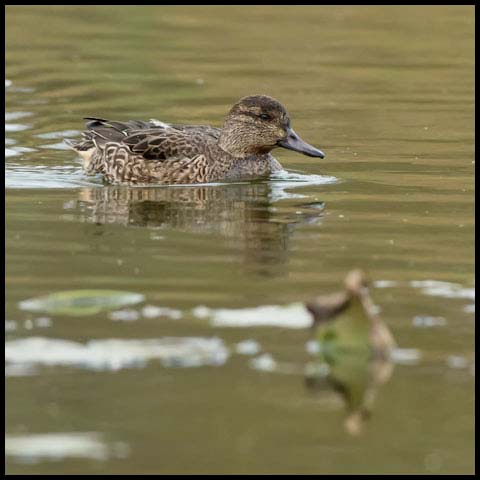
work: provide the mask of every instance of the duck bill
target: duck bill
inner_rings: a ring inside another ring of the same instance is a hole
[[[310,145],[302,140],[296,133],[293,129],[289,128],[287,131],[287,134],[285,138],[277,142],[277,145],[284,148],[298,152],[311,157],[318,157],[324,159],[325,155],[322,151]]]

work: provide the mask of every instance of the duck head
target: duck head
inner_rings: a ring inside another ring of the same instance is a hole
[[[350,295],[354,296],[358,296],[368,288],[369,281],[365,272],[359,269],[357,269],[349,272],[346,277],[344,282],[346,289]]]
[[[236,157],[243,158],[253,155],[264,154],[277,147],[281,147],[302,153],[307,156],[324,158],[324,153],[303,141],[291,127],[288,113],[281,103],[271,97],[263,95],[254,95],[242,98],[232,107],[225,120],[219,140],[220,147]]]

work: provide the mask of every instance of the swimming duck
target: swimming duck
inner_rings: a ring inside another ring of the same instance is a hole
[[[102,173],[108,182],[116,184],[187,184],[261,178],[282,169],[281,165],[270,153],[275,147],[281,147],[302,153],[308,156],[324,158],[324,153],[303,141],[291,128],[288,113],[281,103],[271,97],[263,95],[255,95],[242,98],[231,108],[221,128],[199,125],[188,125],[168,124],[152,119],[148,122],[132,120],[123,122],[87,117],[88,123],[80,141],[68,142],[71,147],[83,157],[86,174]]]

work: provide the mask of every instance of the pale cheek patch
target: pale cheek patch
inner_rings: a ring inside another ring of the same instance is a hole
[[[93,148],[87,150],[81,151],[77,151],[82,158],[84,159],[85,163],[85,168],[88,168],[91,160],[92,158],[93,153],[95,149],[95,147],[91,147]]]

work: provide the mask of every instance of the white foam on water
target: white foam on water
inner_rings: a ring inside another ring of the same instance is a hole
[[[52,322],[51,318],[47,317],[39,317],[35,319],[34,320],[34,326],[40,328],[47,328],[52,326]]]
[[[117,371],[125,368],[142,367],[149,361],[157,358],[165,367],[198,367],[207,365],[214,366],[224,365],[229,356],[229,352],[221,339],[215,337],[211,338],[195,337],[167,337],[141,340],[119,339],[92,340],[86,343],[81,343],[69,340],[40,337],[28,337],[5,342],[5,359],[7,366],[14,365],[32,366],[36,365],[51,366],[67,366],[97,370]]]
[[[319,185],[325,185],[338,182],[337,177],[311,174],[304,174],[292,172],[285,170],[281,170],[271,175],[269,182],[271,189],[269,196],[271,201],[274,202],[285,199],[293,199],[306,198],[306,195],[296,193],[288,192],[285,190],[304,186]]]
[[[247,339],[238,343],[235,346],[235,352],[241,355],[254,355],[258,354],[261,350],[261,346],[260,345],[257,341],[251,339]]]
[[[24,111],[15,111],[13,112],[5,112],[5,122],[16,120],[30,116],[34,115],[33,114],[32,112]]]
[[[13,320],[5,320],[5,332],[9,332],[14,331],[17,329],[17,322]]]
[[[320,353],[321,349],[320,344],[318,341],[314,340],[310,340],[305,343],[305,351],[309,354],[313,356],[317,356]]]
[[[35,137],[43,139],[56,139],[73,138],[78,136],[82,133],[78,130],[64,130],[62,131],[57,131],[40,134],[35,135]]]
[[[311,315],[307,311],[302,303],[295,303],[286,306],[270,305],[239,309],[210,309],[204,306],[197,307],[192,310],[192,314],[198,318],[210,318],[211,325],[215,327],[238,327],[243,328],[259,326],[301,329],[310,327],[312,323]]]
[[[399,364],[411,365],[418,364],[422,356],[420,350],[416,349],[396,348],[391,351],[391,359],[394,363]]]
[[[411,281],[410,285],[415,288],[420,288],[422,293],[432,296],[438,296],[446,298],[462,298],[475,299],[475,288],[466,288],[459,284],[441,281],[431,280],[425,280],[421,281]]]
[[[475,300],[475,287],[465,287],[460,284],[449,282],[433,280],[428,279],[426,280],[418,280],[407,282],[400,282],[388,280],[379,280],[374,282],[373,285],[378,288],[386,288],[404,286],[408,286],[419,289],[422,294],[430,296],[436,296],[446,298],[462,298]],[[413,322],[414,326],[421,326],[426,327],[437,326],[446,324],[446,320],[441,317],[423,317],[419,316],[414,318]],[[463,312],[471,313],[475,313],[475,303],[463,307]]]
[[[19,124],[6,123],[5,126],[5,132],[17,132],[26,130],[31,128],[31,125]]]
[[[466,368],[469,366],[469,362],[465,357],[457,355],[451,355],[447,357],[446,362],[447,366],[451,368],[457,369],[461,369]]]
[[[275,371],[277,367],[277,363],[271,354],[266,353],[258,357],[253,358],[249,362],[250,367],[256,370],[264,371],[269,372]]]
[[[60,433],[27,434],[17,435],[6,434],[5,438],[5,456],[12,457],[19,462],[30,463],[35,463],[46,460],[55,461],[60,461],[67,458],[76,458],[91,459],[101,461],[108,459],[112,455],[117,456],[118,447],[121,443],[110,445],[107,444],[99,433],[93,432],[64,432]]]
[[[84,186],[101,186],[101,180],[94,177],[87,177],[84,173],[81,167],[70,165],[61,165],[53,167],[49,167],[42,165],[22,165],[9,163],[5,167],[5,187],[18,189],[25,188],[72,188]],[[25,147],[19,147],[16,149],[9,149],[8,155],[12,156],[19,155],[18,148],[27,148]]]
[[[139,319],[140,318],[140,314],[136,310],[130,309],[126,309],[122,310],[119,310],[111,312],[108,315],[111,320],[116,321],[127,321],[125,322],[135,321]]]
[[[5,364],[5,377],[19,377],[32,376],[37,374],[37,368],[30,364]]]
[[[469,304],[465,306],[463,310],[468,313],[475,313],[475,304]]]
[[[5,157],[8,158],[21,155],[24,153],[28,153],[36,151],[35,149],[29,147],[15,146],[11,146],[11,148],[5,148]]]
[[[151,305],[147,305],[142,308],[141,313],[144,318],[151,318],[166,317],[177,320],[182,318],[182,313],[180,310],[174,309],[167,307],[160,307]]]
[[[45,149],[59,150],[66,151],[71,150],[71,149],[66,143],[62,142],[57,142],[59,143],[45,144],[40,146],[40,148]]]
[[[25,87],[19,87],[13,86],[13,82],[11,80],[7,79],[5,79],[5,88],[12,92],[20,92],[29,93],[34,91],[34,89],[33,88]]]
[[[380,280],[373,282],[374,287],[379,288],[389,288],[394,287],[399,285],[399,283],[395,281],[387,280]]]
[[[336,177],[330,176],[311,174],[304,174],[300,173],[292,172],[282,169],[272,174],[270,178],[271,181],[278,181],[279,184],[283,183],[286,188],[288,188],[305,185],[321,185],[330,184],[338,182],[338,179]]]
[[[5,157],[8,158],[19,155],[19,153],[18,152],[14,150],[9,148],[5,148]]]
[[[421,328],[429,328],[434,327],[443,326],[447,325],[447,321],[444,317],[422,316],[415,316],[412,320],[413,326]]]
[[[207,318],[211,315],[212,310],[204,305],[200,305],[192,309],[192,313],[194,317],[202,319]]]

